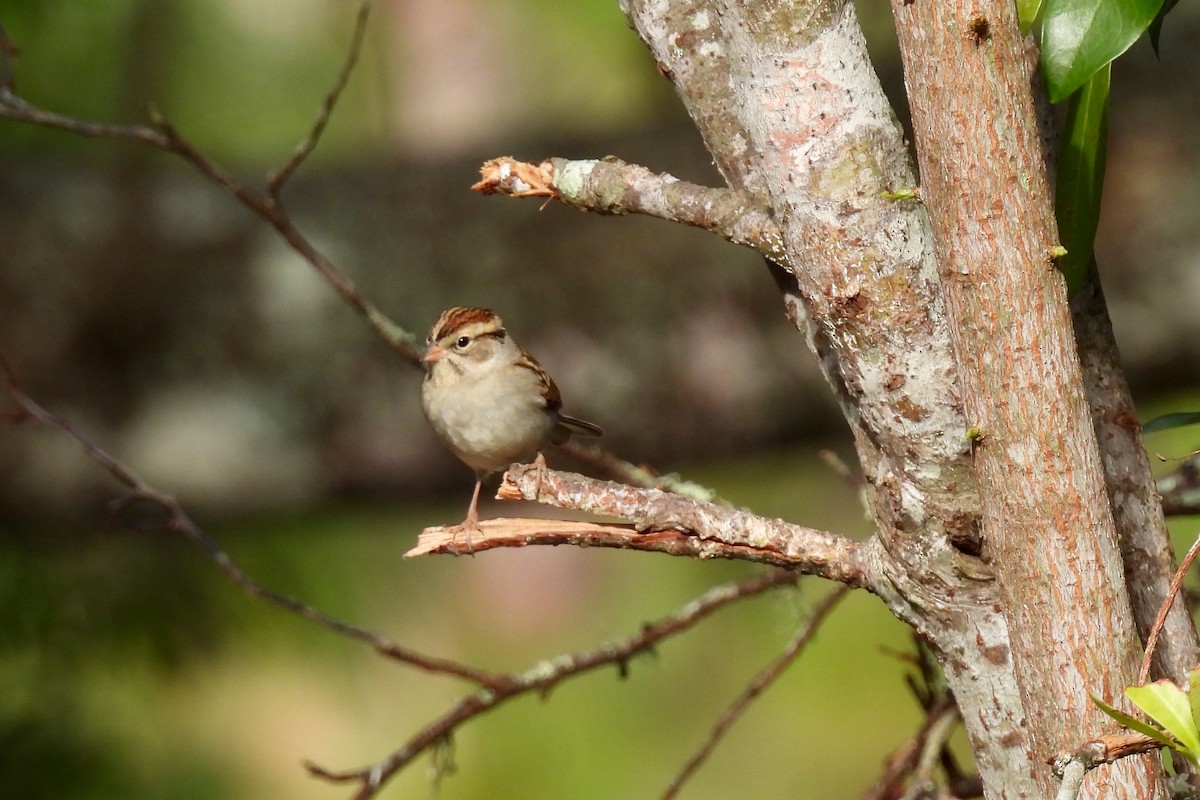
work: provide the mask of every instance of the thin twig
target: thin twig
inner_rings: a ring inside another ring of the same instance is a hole
[[[151,486],[132,470],[76,429],[70,422],[45,409],[25,391],[8,361],[0,353],[0,369],[9,392],[27,417],[62,434],[75,442],[90,460],[96,463],[130,491],[132,499],[144,499],[160,506],[169,514],[164,526],[169,531],[181,533],[206,553],[230,580],[249,595],[259,598],[315,623],[337,634],[365,642],[386,657],[429,672],[456,676],[493,689],[505,683],[504,676],[449,660],[428,656],[398,645],[381,635],[337,619],[301,601],[263,586],[241,570],[223,549],[188,516],[175,498]]]
[[[267,192],[276,204],[280,204],[280,194],[285,183],[315,148],[350,77],[359,59],[363,46],[367,24],[372,5],[371,0],[367,0],[360,6],[356,19],[351,43],[341,69],[333,85],[325,97],[308,136],[298,144],[289,158],[275,171],[268,176],[267,185]]]
[[[658,474],[648,467],[628,462],[593,444],[571,439],[557,448],[590,469],[589,474],[605,476],[631,486],[659,489],[706,502],[724,503],[713,489],[682,478],[676,474]]]
[[[850,587],[843,585],[837,587],[824,597],[814,610],[812,616],[800,629],[784,651],[755,677],[718,719],[711,729],[708,737],[675,777],[662,796],[663,800],[669,800],[677,795],[683,785],[705,762],[719,743],[755,699],[782,675],[800,654],[838,602],[848,593]]]
[[[946,751],[946,742],[960,718],[957,707],[951,697],[941,697],[926,709],[926,715],[916,733],[890,756],[881,775],[863,796],[862,800],[884,800],[888,798],[898,798],[919,792],[923,787],[927,788],[932,783],[932,772],[935,764]],[[907,782],[909,786],[908,792],[902,790]]]
[[[1164,598],[1157,614],[1153,625],[1147,637],[1145,651],[1137,682],[1140,685],[1145,684],[1148,679],[1154,652],[1160,633],[1169,613],[1171,607],[1193,562],[1200,551],[1200,535],[1189,549],[1174,575],[1167,594]]]
[[[925,731],[925,738],[911,778],[909,789],[904,796],[904,800],[931,796],[936,787],[933,776],[934,769],[941,761],[941,757],[946,751],[949,738],[961,719],[956,705],[949,704],[932,717]]]
[[[544,694],[567,678],[605,666],[615,665],[623,677],[627,672],[630,661],[636,656],[650,651],[664,639],[682,633],[716,611],[732,603],[784,585],[793,585],[799,577],[794,573],[782,570],[772,570],[735,583],[725,584],[711,589],[673,614],[644,625],[637,633],[618,641],[609,642],[587,652],[564,655],[542,662],[523,672],[505,676],[506,684],[497,689],[482,689],[461,699],[441,717],[427,725],[389,756],[371,765],[344,771],[333,771],[308,761],[305,766],[312,774],[333,782],[359,784],[353,800],[364,800],[374,797],[383,784],[427,749],[445,740],[462,724],[511,699],[532,692]]]

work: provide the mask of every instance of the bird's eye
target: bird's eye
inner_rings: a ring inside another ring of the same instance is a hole
[[[466,336],[460,336],[455,342],[455,347],[459,349],[465,348],[471,341],[470,337]]]

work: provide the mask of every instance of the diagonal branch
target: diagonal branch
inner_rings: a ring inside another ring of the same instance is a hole
[[[268,176],[267,185],[267,193],[277,205],[281,203],[280,195],[284,185],[315,148],[323,132],[342,93],[346,87],[359,59],[364,41],[368,19],[372,6],[371,0],[365,0],[360,7],[356,18],[352,41],[341,69],[333,85],[325,97],[308,136],[299,143],[291,155],[278,169]]]
[[[572,160],[552,157],[537,164],[522,162],[509,156],[487,161],[481,168],[481,179],[471,188],[484,194],[505,194],[515,197],[553,197],[578,209],[611,215],[637,213],[694,226],[713,232],[734,243],[748,246],[777,263],[785,257],[781,233],[769,209],[746,192],[733,189],[704,187],[610,157],[600,160]]]
[[[20,408],[24,419],[32,420],[65,436],[81,447],[85,455],[131,491],[131,499],[147,500],[167,511],[166,530],[182,534],[206,553],[232,582],[249,595],[266,601],[296,615],[309,620],[337,634],[367,643],[383,656],[429,672],[451,675],[491,688],[504,684],[503,676],[445,659],[428,656],[401,646],[376,633],[337,619],[306,603],[261,585],[242,570],[217,543],[187,515],[175,498],[149,485],[135,472],[80,432],[68,421],[47,410],[25,392],[9,362],[0,354],[0,371],[9,392]]]
[[[375,796],[387,781],[426,750],[448,739],[455,730],[466,722],[516,697],[533,692],[544,694],[568,678],[606,666],[615,665],[622,677],[627,673],[629,664],[634,657],[649,652],[664,639],[684,632],[716,611],[735,602],[781,586],[793,585],[798,578],[792,571],[772,570],[738,582],[721,585],[711,589],[676,612],[642,626],[638,632],[620,640],[606,643],[590,651],[560,656],[540,663],[525,671],[506,676],[504,685],[494,689],[485,688],[461,699],[441,717],[427,725],[389,756],[371,765],[346,771],[332,771],[310,762],[305,764],[311,774],[333,782],[359,784],[353,800],[365,800]]]
[[[848,592],[850,587],[844,585],[836,588],[822,599],[810,618],[801,628],[783,652],[758,674],[717,720],[701,748],[692,756],[662,795],[662,800],[669,800],[677,796],[683,785],[707,759],[721,740],[754,700],[785,672],[815,635],[828,615]]]

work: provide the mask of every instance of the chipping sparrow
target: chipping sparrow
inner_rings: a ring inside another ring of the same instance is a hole
[[[543,368],[508,335],[499,316],[489,309],[456,307],[443,312],[431,329],[422,360],[426,370],[421,396],[423,412],[437,435],[455,455],[475,471],[477,480],[466,518],[458,528],[469,532],[478,529],[477,503],[482,483],[488,475],[514,463],[531,461],[548,444],[562,444],[575,432],[596,436],[603,434],[598,426],[560,413],[561,397],[555,384]]]

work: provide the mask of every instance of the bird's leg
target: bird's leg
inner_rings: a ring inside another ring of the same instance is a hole
[[[471,535],[472,531],[479,532],[477,505],[484,476],[478,475],[466,517],[460,525],[456,526],[455,538],[459,532],[465,533],[468,552],[473,554],[473,549]]]

